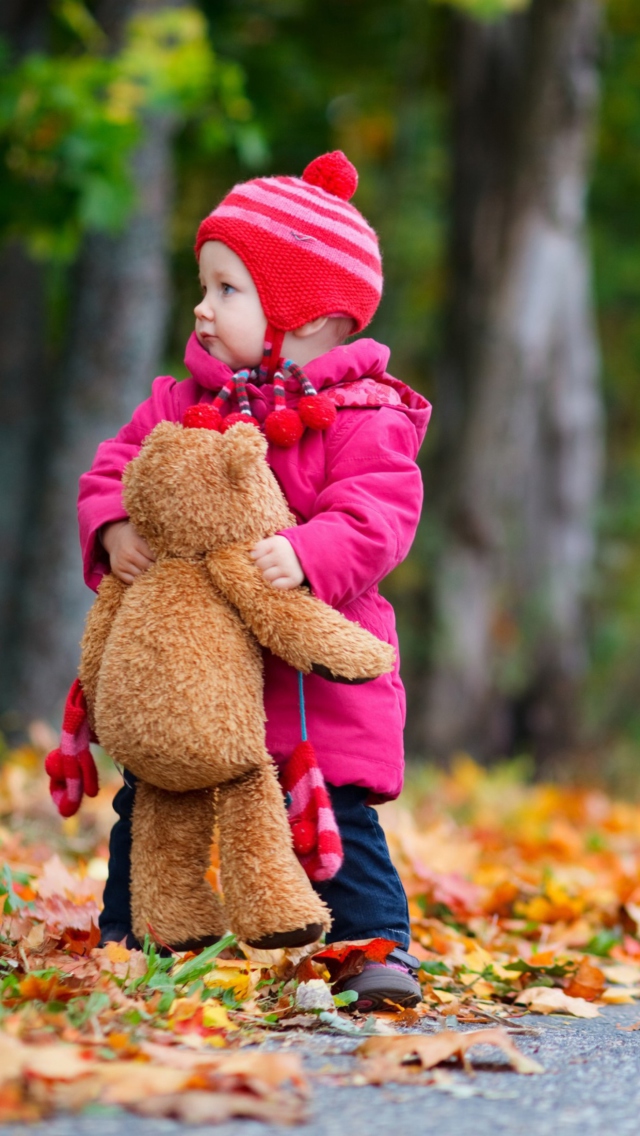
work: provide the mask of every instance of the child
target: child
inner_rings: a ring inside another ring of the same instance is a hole
[[[258,543],[251,554],[265,579],[275,588],[293,588],[305,581],[316,595],[397,648],[393,610],[377,591],[377,583],[402,561],[411,546],[420,513],[423,489],[415,458],[429,420],[430,404],[384,371],[390,351],[369,338],[344,345],[345,338],[369,324],[380,301],[382,273],[376,234],[349,201],[357,185],[357,171],[340,151],[312,161],[302,177],[259,178],[235,187],[199,227],[196,244],[202,294],[185,360],[192,377],[180,383],[165,375],[154,381],[151,396],[115,438],[100,445],[92,469],[80,479],[79,518],[87,584],[94,589],[108,569],[127,584],[151,565],[153,553],[128,520],[122,506],[120,474],[160,419],[179,421],[188,405],[211,402],[239,368],[256,369],[246,388],[251,412],[261,424],[274,406],[274,373],[282,356],[293,363],[285,383],[287,405],[296,408],[301,392],[294,365],[339,408],[336,420],[326,431],[310,428],[289,448],[270,443],[268,458],[299,525]],[[397,797],[402,785],[405,696],[397,667],[395,673],[361,685],[338,684],[314,674],[305,679],[308,728],[329,789],[344,848],[344,864],[334,879],[315,885],[332,912],[331,942],[382,937],[399,943],[385,964],[371,963],[347,985],[358,993],[358,1008],[371,1010],[386,998],[407,1006],[421,999],[413,958],[406,953],[410,940],[407,901],[372,804]],[[100,922],[103,941],[131,938],[129,868],[134,779],[125,772],[125,784],[113,801],[120,818],[112,830],[108,879]],[[277,763],[285,762],[300,739],[296,671],[265,652],[265,701],[268,749]],[[233,397],[224,404],[226,413],[239,411]]]

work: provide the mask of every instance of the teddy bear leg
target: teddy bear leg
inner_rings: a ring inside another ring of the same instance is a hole
[[[227,921],[221,901],[205,878],[210,862],[210,847],[214,823],[214,793],[212,789],[180,793],[170,792],[140,781],[137,785],[132,827],[131,890],[134,933],[141,943],[148,932],[162,944],[177,950],[197,950],[218,940],[227,931]]]
[[[260,949],[301,946],[315,941],[331,926],[331,917],[326,906],[313,889],[295,854],[282,794],[273,765],[270,761],[252,773],[220,787],[218,801],[219,842],[222,886],[230,928],[243,942]]]

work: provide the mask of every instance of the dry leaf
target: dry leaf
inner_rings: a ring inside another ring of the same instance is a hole
[[[527,1005],[531,1011],[543,1014],[548,1014],[556,1012],[568,1014],[583,1018],[592,1018],[600,1016],[597,1008],[583,998],[571,997],[560,989],[547,987],[531,987],[519,993],[515,1004]]]
[[[235,1093],[190,1091],[158,1096],[137,1102],[134,1109],[138,1114],[148,1117],[170,1117],[188,1124],[200,1125],[218,1123],[234,1118],[253,1119],[276,1125],[287,1125],[304,1123],[307,1118],[307,1110],[305,1102],[284,1094],[277,1094],[266,1098],[258,1097],[243,1092]]]
[[[640,987],[633,987],[629,988],[623,987],[611,987],[604,990],[600,1000],[607,1005],[633,1004],[636,999],[640,998]]]
[[[595,966],[587,959],[583,957],[576,973],[565,981],[564,987],[565,993],[571,997],[582,998],[588,1001],[593,1001],[601,997],[606,981],[604,973],[599,967]]]
[[[364,1059],[364,1073],[368,1083],[377,1084],[399,1079],[411,1080],[415,1073],[411,1071],[410,1063],[418,1063],[422,1069],[429,1069],[451,1058],[457,1058],[468,1068],[468,1051],[476,1045],[485,1044],[498,1047],[506,1056],[511,1066],[519,1073],[531,1074],[544,1072],[540,1065],[520,1052],[508,1035],[500,1026],[487,1029],[464,1032],[444,1030],[432,1035],[412,1035],[400,1037],[370,1037],[355,1052]]]

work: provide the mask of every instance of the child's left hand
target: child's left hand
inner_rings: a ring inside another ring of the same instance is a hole
[[[259,541],[250,554],[266,581],[273,587],[283,589],[292,589],[303,583],[305,577],[301,564],[292,546],[285,536],[278,535]]]

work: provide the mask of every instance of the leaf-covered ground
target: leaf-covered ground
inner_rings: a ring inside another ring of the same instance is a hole
[[[389,1013],[368,1018],[349,1013],[348,996],[336,994],[334,984],[369,958],[384,958],[391,945],[382,940],[307,953],[261,953],[244,950],[230,937],[199,955],[164,956],[149,942],[143,953],[114,944],[99,949],[97,928],[117,774],[103,763],[103,789],[76,817],[60,822],[49,800],[41,755],[49,740],[35,728],[34,746],[6,753],[0,767],[0,1122],[37,1120],[58,1110],[111,1105],[201,1123],[241,1116],[292,1124],[304,1120],[311,1090],[295,1048],[264,1049],[265,1040],[292,1030],[329,1031],[358,1040],[358,1063],[350,1084],[424,1083],[438,1064],[456,1059],[468,1067],[470,1050],[479,1042],[497,1046],[505,1060],[520,1074],[543,1072],[518,1049],[505,1027],[529,1012],[597,1016],[602,1003],[631,1003],[640,996],[640,806],[611,800],[603,792],[523,783],[516,764],[484,772],[466,758],[458,759],[449,775],[432,773],[412,778],[405,798],[380,812],[410,899],[415,953],[420,958],[424,1003],[413,1012],[389,1005]],[[474,1031],[449,1030],[450,1024],[475,1023]],[[210,877],[216,882],[215,852]]]

